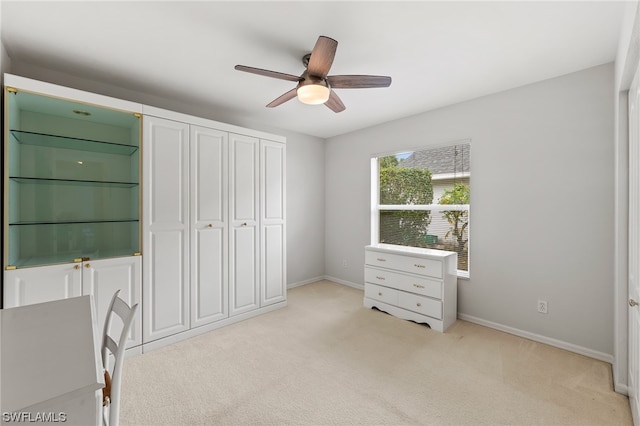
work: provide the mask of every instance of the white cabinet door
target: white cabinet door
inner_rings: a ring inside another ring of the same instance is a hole
[[[259,220],[259,139],[242,135],[230,134],[229,139],[230,162],[229,175],[230,183],[229,206],[230,230],[229,253],[229,270],[230,316],[253,310],[259,307],[259,260],[258,256],[259,244],[258,224]]]
[[[191,232],[190,236],[191,252],[191,327],[203,325],[228,317],[227,270],[227,227],[228,207],[227,203],[228,191],[227,166],[228,158],[227,153],[228,133],[212,129],[191,125],[190,130],[190,212]]]
[[[70,264],[52,265],[11,270],[4,271],[4,294],[3,307],[8,308],[46,302],[80,296],[82,295],[82,276],[81,263],[72,263]]]
[[[96,316],[100,333],[102,332],[108,307],[115,292],[120,289],[119,297],[130,306],[140,303],[141,299],[141,256],[136,256],[128,257],[87,261],[83,263],[82,274],[82,286],[84,295],[93,294],[96,311]],[[126,346],[127,348],[142,345],[141,306],[138,307]],[[112,335],[120,336],[122,325],[119,321],[113,321],[111,327]]]
[[[261,306],[272,304],[286,299],[286,256],[285,215],[286,204],[285,195],[285,188],[286,182],[285,175],[286,153],[284,144],[265,140],[261,140],[260,172],[261,178],[261,278]]]
[[[145,116],[143,120],[144,124],[143,145],[143,247],[145,247],[143,273],[143,341],[148,342],[189,329],[189,223],[188,204],[189,130],[187,124],[155,117]]]

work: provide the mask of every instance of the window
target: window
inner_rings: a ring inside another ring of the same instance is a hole
[[[438,147],[375,157],[371,161],[372,173],[372,195],[371,244],[382,243],[458,252],[458,276],[469,277],[470,191],[470,145],[468,141]]]

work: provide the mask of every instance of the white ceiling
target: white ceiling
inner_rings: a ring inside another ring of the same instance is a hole
[[[625,2],[605,1],[533,2],[511,1],[494,2],[472,1],[352,2],[264,1],[250,2],[186,1],[99,2],[1,1],[1,37],[12,62],[26,63],[128,89],[164,97],[270,126],[325,138],[612,61],[615,57]],[[389,88],[335,90],[348,108],[338,115],[324,106],[303,105],[296,98],[272,110],[264,105],[294,87],[295,83],[236,71],[233,66],[240,64],[298,75],[304,70],[301,58],[312,49],[319,35],[329,36],[340,43],[329,75],[346,74],[390,75],[394,81]]]

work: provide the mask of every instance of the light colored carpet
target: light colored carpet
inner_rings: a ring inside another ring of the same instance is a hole
[[[610,364],[459,320],[444,335],[426,327],[362,307],[362,291],[325,281],[290,289],[286,308],[251,319],[127,360],[124,367],[120,423],[124,425],[287,425],[632,425],[627,397],[613,392]]]

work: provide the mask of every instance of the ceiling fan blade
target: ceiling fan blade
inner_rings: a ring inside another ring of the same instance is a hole
[[[296,97],[297,93],[296,94],[297,88],[295,88],[285,93],[266,105],[266,107],[271,108],[278,106]]]
[[[389,87],[391,84],[391,77],[385,76],[359,75],[336,75],[332,76],[328,76],[327,80],[332,88],[366,88]]]
[[[299,76],[273,71],[252,67],[241,65],[236,65],[234,68],[237,70],[251,73],[268,77],[297,82],[301,80]]]
[[[315,76],[326,77],[330,69],[335,56],[338,43],[336,40],[325,36],[320,36],[317,41],[312,51],[307,68],[309,74]]]
[[[331,89],[329,98],[325,103],[326,106],[336,113],[342,112],[346,109],[345,105],[343,103],[336,93],[332,90]]]

